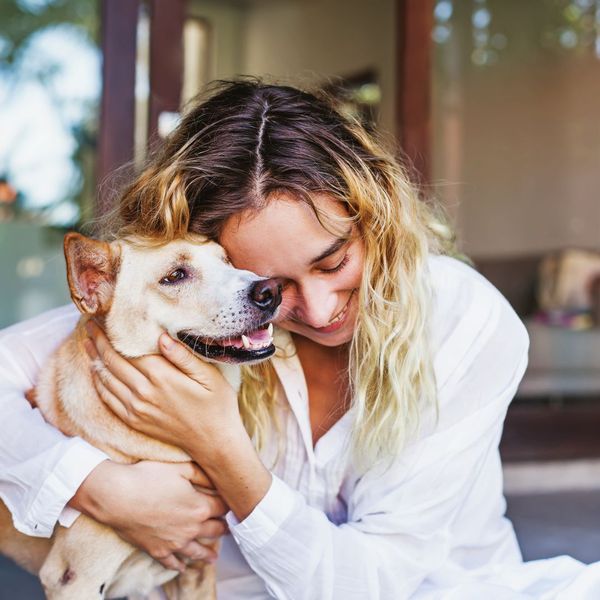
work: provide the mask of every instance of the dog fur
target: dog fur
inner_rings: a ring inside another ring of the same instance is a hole
[[[83,314],[75,330],[60,346],[43,368],[34,394],[27,399],[42,412],[47,421],[68,435],[82,437],[120,463],[132,463],[142,460],[173,462],[189,461],[189,457],[179,448],[160,442],[130,428],[110,411],[97,396],[91,377],[92,368],[103,368],[101,364],[93,365],[83,346],[86,337],[85,324],[92,317],[102,324],[114,348],[124,356],[135,357],[158,352],[157,341],[163,330],[193,346],[215,339],[237,338],[243,333],[263,326],[272,318],[278,301],[267,309],[252,301],[252,291],[263,279],[250,272],[233,269],[220,246],[201,238],[191,241],[177,240],[161,246],[147,246],[133,239],[104,243],[75,234],[67,234],[64,244],[69,285],[73,300]],[[40,578],[47,596],[52,600],[86,600],[94,598],[109,598],[148,593],[156,586],[171,582],[164,587],[169,598],[216,598],[214,566],[200,562],[180,576],[123,540],[110,528],[82,514],[69,529],[58,525],[51,539],[29,537],[14,529],[8,509],[0,501],[0,551]],[[235,389],[240,385],[239,356],[233,359],[224,351],[222,357],[212,358]],[[246,352],[249,360],[261,360],[271,355],[275,349],[263,342],[249,350],[238,347],[237,354]]]

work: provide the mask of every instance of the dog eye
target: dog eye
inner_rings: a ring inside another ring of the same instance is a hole
[[[187,274],[185,270],[181,269],[176,269],[161,279],[159,283],[168,285],[176,283],[186,278]]]

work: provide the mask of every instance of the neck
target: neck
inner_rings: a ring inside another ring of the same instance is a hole
[[[338,376],[346,372],[349,362],[349,357],[350,343],[345,344],[333,347],[325,346],[297,334],[292,334],[292,336],[300,361],[307,376],[313,376],[316,374],[320,374],[324,377]]]

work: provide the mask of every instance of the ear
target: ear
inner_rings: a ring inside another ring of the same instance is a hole
[[[114,290],[119,264],[119,256],[108,243],[91,239],[77,233],[68,233],[64,239],[64,250],[67,266],[67,277],[72,300],[82,313],[95,314],[104,314],[109,310]]]

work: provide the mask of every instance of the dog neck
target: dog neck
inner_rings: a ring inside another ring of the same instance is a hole
[[[220,363],[214,363],[237,394],[239,392],[241,385],[241,370],[239,366],[234,364]]]

